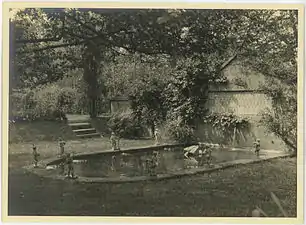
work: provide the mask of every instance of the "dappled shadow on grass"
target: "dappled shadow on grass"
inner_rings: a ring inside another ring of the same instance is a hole
[[[30,156],[11,160],[12,166],[9,172],[9,215],[49,215],[66,216],[71,215],[106,216],[213,216],[249,216],[256,205],[265,210],[268,215],[278,216],[279,211],[269,197],[272,190],[285,203],[284,205],[290,216],[296,216],[296,162],[294,158],[273,160],[269,162],[240,166],[222,171],[176,179],[145,183],[115,184],[84,184],[38,177],[33,174],[23,171],[19,166],[30,161]],[[22,160],[23,163],[13,163]]]
[[[105,137],[100,138],[88,139],[83,139],[66,141],[65,150],[67,152],[81,153],[94,152],[106,150],[111,150],[111,144],[109,138]],[[59,145],[57,141],[40,141],[38,142],[32,142],[36,144],[38,152],[42,155],[42,158],[51,157],[57,155],[59,151]],[[15,143],[13,144],[9,144],[9,154],[21,154],[26,153],[31,154],[32,150],[32,147],[31,143]],[[120,147],[123,148],[133,147],[146,146],[154,145],[154,141],[152,139],[144,140],[134,140],[122,139],[120,142]]]
[[[60,136],[66,140],[71,140],[76,139],[76,137],[71,129],[66,122],[62,121],[33,121],[29,122],[26,121],[22,122],[18,122],[10,124],[9,133],[9,143],[24,143],[28,142],[47,141],[56,141]]]

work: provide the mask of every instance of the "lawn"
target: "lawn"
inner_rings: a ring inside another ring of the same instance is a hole
[[[115,184],[86,184],[43,178],[26,171],[22,167],[32,163],[31,143],[35,143],[42,159],[58,154],[59,148],[56,139],[61,136],[67,140],[66,151],[73,152],[85,152],[100,151],[111,147],[108,138],[103,138],[76,140],[65,124],[44,122],[45,123],[18,124],[15,130],[11,130],[11,142],[9,146],[9,202],[8,209],[9,215],[55,215],[62,216],[75,215],[128,216],[240,216],[249,216],[251,211],[257,206],[263,208],[269,216],[279,216],[279,211],[270,198],[271,190],[279,197],[290,216],[296,217],[296,158],[279,159],[268,162],[241,166],[207,174],[154,182],[153,183]],[[121,148],[152,145],[154,140],[121,140]]]
[[[65,122],[57,121],[33,121],[31,122],[26,121],[20,122],[13,123],[9,125],[9,143],[24,143],[36,141],[54,141],[61,137],[67,140],[72,140],[76,139],[75,135],[74,135],[72,130]]]
[[[77,139],[70,127],[66,123],[58,121],[35,121],[33,122],[19,122],[11,125],[9,135],[9,154],[27,154],[32,152],[32,143],[36,144],[38,151],[42,156],[43,158],[47,157],[54,156],[58,153],[59,149],[58,139],[63,138],[66,142],[65,150],[69,152],[73,152],[77,153],[84,152],[100,151],[112,148],[108,137],[100,137],[92,139]],[[155,143],[152,139],[145,140],[132,140],[122,139],[120,142],[120,148],[143,146],[147,146]]]
[[[38,151],[43,158],[52,156],[56,156],[59,152],[59,146],[58,141],[49,142],[47,141],[34,141],[30,142],[20,143],[15,143],[9,144],[9,154],[30,154],[32,151],[32,143],[35,143]],[[70,140],[66,141],[65,150],[67,152],[82,153],[87,152],[91,152],[107,150],[111,150],[111,145],[108,137],[103,137],[101,138],[88,139]],[[120,139],[120,147],[123,149],[128,147],[149,146],[154,144],[154,140],[149,139],[147,140],[138,140]]]
[[[31,163],[31,156],[29,152],[9,154],[9,205],[8,209],[9,215],[55,215],[60,216],[83,215],[92,216],[96,215],[107,216],[216,216],[249,216],[252,209],[257,205],[262,208],[271,216],[279,216],[279,211],[271,200],[269,192],[273,191],[280,199],[291,217],[296,217],[296,158],[279,159],[267,162],[242,166],[208,174],[161,181],[153,183],[115,184],[84,184],[38,177],[22,169],[22,166]]]

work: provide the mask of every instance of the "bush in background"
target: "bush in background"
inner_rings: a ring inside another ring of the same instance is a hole
[[[111,131],[113,131],[118,135],[123,138],[135,138],[143,136],[144,132],[144,128],[134,115],[132,111],[129,110],[116,113],[112,115],[108,122],[108,126],[110,127]]]
[[[193,142],[196,141],[195,132],[194,134],[194,129],[188,125],[184,123],[179,119],[172,119],[174,120],[170,120],[166,121],[165,128],[165,136],[166,136],[171,140],[173,140],[180,143],[188,144]]]
[[[41,119],[46,120],[62,120],[66,119],[65,114],[70,112],[70,110],[75,101],[76,97],[76,91],[71,88],[62,88],[56,85],[47,85],[45,86],[41,86],[34,89],[25,89],[21,91],[15,93],[11,95],[12,107],[10,110],[11,112],[10,116],[11,116],[13,120],[37,120]]]

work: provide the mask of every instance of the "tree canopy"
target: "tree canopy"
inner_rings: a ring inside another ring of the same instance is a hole
[[[284,124],[279,127],[269,126],[272,130],[282,136],[291,136],[297,128],[291,125],[297,117],[291,116],[296,113],[297,57],[297,23],[298,15],[296,10],[256,10],[214,9],[56,9],[35,8],[12,11],[11,26],[11,62],[11,77],[22,86],[35,86],[55,81],[68,74],[69,70],[78,69],[83,70],[83,79],[88,84],[87,93],[93,105],[98,93],[109,88],[102,85],[113,83],[122,84],[125,78],[122,74],[111,80],[106,76],[102,76],[105,82],[99,82],[100,74],[111,70],[107,66],[121,57],[130,57],[136,54],[140,60],[149,60],[153,58],[165,59],[176,72],[169,81],[170,85],[177,87],[170,89],[181,94],[177,102],[168,103],[173,107],[182,109],[187,106],[181,113],[187,110],[191,111],[199,102],[204,92],[197,87],[222,78],[222,70],[234,60],[238,59],[245,63],[246,67],[264,74],[268,79],[265,86],[266,93],[272,98],[275,112],[268,115],[285,115],[293,120],[288,124]],[[154,87],[161,88],[164,84],[161,77],[155,76],[151,79],[152,73],[164,73],[148,66],[151,75],[146,77],[144,72],[142,80],[137,77],[138,83],[134,78],[134,87],[129,90],[139,91],[132,94],[144,103],[153,99],[145,99],[146,94],[155,92]],[[174,100],[177,96],[172,91],[166,98]],[[267,121],[283,120],[272,116]],[[289,143],[296,142],[291,137]],[[185,91],[188,84],[189,94]],[[178,83],[179,79],[187,83]],[[147,81],[153,85],[146,86]],[[154,86],[155,79],[159,81]],[[191,84],[197,80],[197,85]],[[287,106],[288,110],[282,114]],[[127,68],[133,65],[126,64]]]
[[[51,70],[53,75],[35,76],[39,80],[44,79],[48,80],[57,79],[61,76],[56,70],[64,72],[68,69],[79,67],[83,68],[81,56],[86,46],[92,45],[94,49],[105,54],[104,60],[110,58],[115,54],[133,53],[137,52],[150,55],[165,54],[175,57],[184,57],[211,58],[212,70],[219,70],[238,54],[248,58],[268,51],[267,45],[273,45],[274,51],[278,51],[286,46],[289,54],[283,57],[292,57],[291,51],[297,51],[290,47],[297,38],[297,29],[293,27],[297,25],[297,16],[295,11],[267,10],[224,10],[218,9],[212,10],[208,9],[190,10],[142,9],[41,9],[23,9],[14,14],[12,21],[14,28],[14,37],[17,59],[19,68],[25,68],[24,64],[32,59],[32,66],[38,68],[31,72]],[[293,37],[289,44],[280,39],[289,34]],[[29,76],[29,68],[22,71]]]

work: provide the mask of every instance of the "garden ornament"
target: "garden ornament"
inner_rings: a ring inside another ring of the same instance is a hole
[[[260,148],[260,139],[256,139],[255,143],[254,141],[255,154],[258,156],[259,156]]]
[[[75,175],[74,172],[73,157],[72,156],[69,152],[66,157],[66,162],[68,169],[67,176],[68,178],[72,178],[73,179],[77,177]]]
[[[64,147],[66,143],[65,141],[60,138],[59,143],[60,152],[59,153],[59,157],[62,157],[64,155],[65,151]]]
[[[160,132],[158,128],[155,128],[154,134],[155,142],[156,145],[160,144],[160,141],[161,137]]]
[[[116,132],[112,132],[111,135],[110,140],[112,148],[112,150],[120,150],[119,143],[120,138],[114,133]]]
[[[37,152],[37,148],[35,144],[33,144],[32,147],[33,150],[34,168],[37,168],[38,166],[38,157],[41,155]]]

